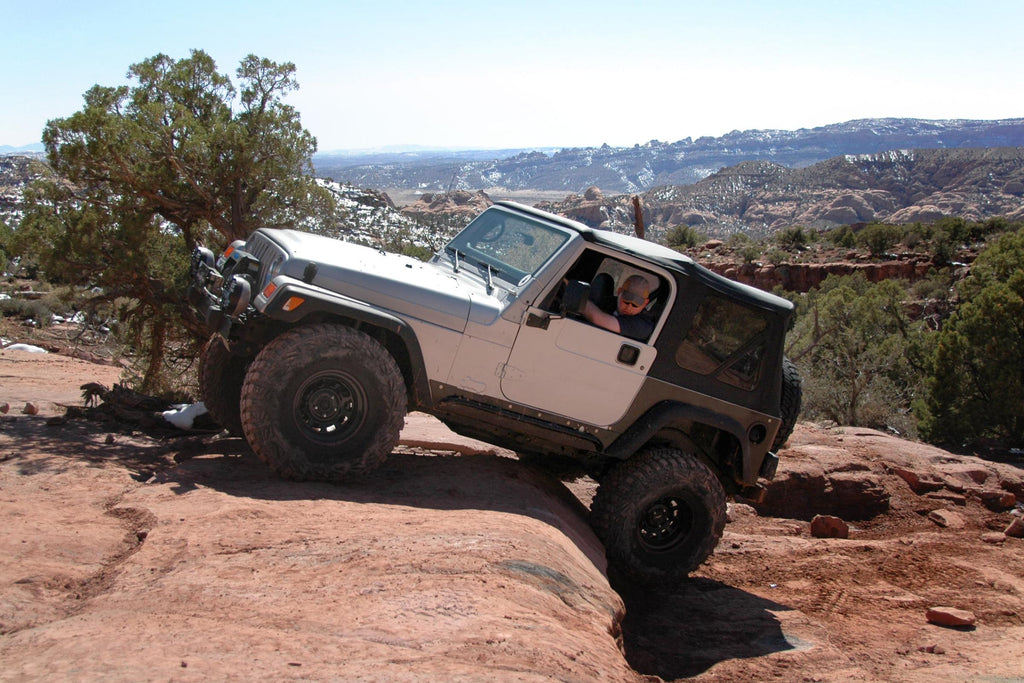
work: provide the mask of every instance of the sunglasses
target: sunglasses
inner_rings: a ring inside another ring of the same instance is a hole
[[[646,304],[647,298],[637,293],[623,291],[621,295],[623,302],[637,308],[641,308]]]

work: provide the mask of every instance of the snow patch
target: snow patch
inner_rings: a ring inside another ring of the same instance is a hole
[[[19,351],[30,353],[37,353],[46,354],[48,351],[40,347],[28,344],[20,343],[17,343],[4,347],[4,350]]]
[[[207,410],[203,401],[195,404],[182,404],[176,405],[170,410],[162,412],[162,417],[168,422],[180,429],[185,430],[191,429],[196,418],[207,413]]]

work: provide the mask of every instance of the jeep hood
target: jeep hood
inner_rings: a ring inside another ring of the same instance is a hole
[[[472,310],[487,317],[498,315],[496,301],[471,279],[458,277],[452,270],[405,256],[304,232],[280,229],[260,231],[285,250],[288,256],[280,267],[279,273],[302,281],[309,263],[316,264],[316,274],[310,284],[359,301],[447,328],[463,331]]]

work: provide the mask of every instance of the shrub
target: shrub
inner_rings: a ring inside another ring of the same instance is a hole
[[[677,250],[682,249],[693,248],[706,242],[706,237],[690,226],[684,225],[680,225],[670,229],[666,234],[666,244],[670,247]]]
[[[878,223],[871,223],[856,234],[856,244],[867,248],[873,256],[880,256],[889,252],[901,240],[902,232],[898,226]]]
[[[778,231],[775,235],[773,241],[782,249],[789,251],[795,251],[804,249],[810,241],[802,226],[795,226]]]
[[[836,228],[826,233],[826,239],[836,247],[847,248],[853,248],[856,244],[856,238],[852,229],[849,225],[845,225]]]
[[[843,277],[831,276],[801,304],[791,338],[789,353],[799,365],[804,379],[804,413],[808,418],[832,420],[840,424],[895,430],[904,435],[915,435],[915,424],[910,413],[910,405],[918,390],[917,367],[919,326],[908,319],[903,309],[905,291],[902,283],[892,280],[871,284],[861,275]]]
[[[751,243],[751,239],[750,236],[742,232],[737,232],[729,235],[725,242],[726,246],[731,249],[738,249]]]
[[[960,286],[961,304],[936,336],[924,397],[914,404],[923,437],[933,442],[956,446],[970,445],[983,440],[994,440],[1008,447],[1024,447],[1024,323],[1024,234],[1024,229],[1004,234],[978,256],[971,273]]]
[[[16,296],[9,299],[0,300],[0,316],[17,318],[24,321],[34,321],[38,327],[47,327],[50,323],[54,312],[47,302],[41,299],[28,299]]]
[[[740,256],[745,263],[750,263],[760,258],[762,254],[762,247],[758,244],[752,242],[740,248],[739,253]]]
[[[787,252],[777,248],[773,248],[764,254],[764,259],[773,265],[778,265],[787,262],[789,255]]]

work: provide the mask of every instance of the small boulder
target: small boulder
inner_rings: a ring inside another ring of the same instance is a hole
[[[995,545],[1004,543],[1007,537],[1005,533],[1001,532],[989,532],[982,534],[981,539],[983,542]]]
[[[956,512],[944,509],[932,510],[927,517],[943,528],[958,529],[963,529],[966,523],[963,517]]]
[[[757,517],[757,510],[749,504],[731,502],[727,504],[727,522],[733,522],[740,517]]]
[[[817,515],[812,519],[810,527],[811,535],[816,538],[838,538],[845,539],[849,537],[849,525],[843,520],[837,517],[826,515]]]
[[[27,402],[22,410],[22,413],[28,415],[36,415],[39,413],[39,409],[37,405],[31,402]]]
[[[940,606],[928,609],[926,613],[926,618],[929,623],[949,627],[962,627],[973,626],[976,621],[975,615],[969,611],[951,607]]]
[[[1019,538],[1024,538],[1024,519],[1017,517],[1007,527],[1004,532],[1004,535]]]
[[[1014,508],[1017,502],[1016,496],[1013,493],[999,489],[986,489],[971,492],[977,496],[988,509],[995,512],[1000,512]]]
[[[941,489],[943,485],[942,481],[933,473],[922,472],[902,466],[893,465],[889,467],[892,472],[904,480],[915,494],[921,495]]]
[[[5,402],[0,402],[0,414],[5,414],[9,412],[10,408],[10,407],[9,403]]]

